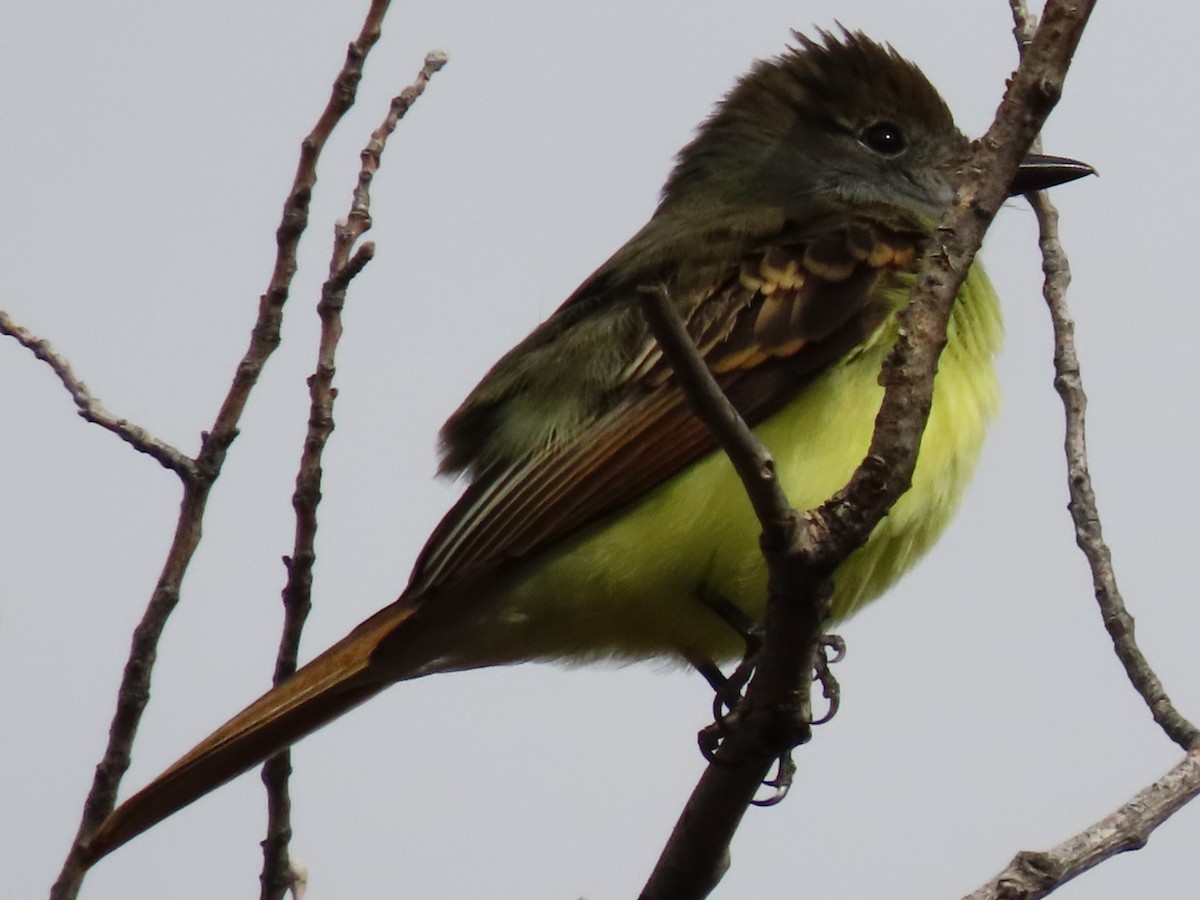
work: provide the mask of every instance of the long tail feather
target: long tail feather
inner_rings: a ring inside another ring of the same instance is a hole
[[[126,801],[103,822],[84,850],[89,865],[184,807],[381,691],[399,677],[393,670],[381,671],[378,665],[372,667],[372,655],[376,648],[411,616],[416,606],[403,598],[367,620],[338,643],[296,672],[294,676],[262,696],[191,750],[155,780]]]

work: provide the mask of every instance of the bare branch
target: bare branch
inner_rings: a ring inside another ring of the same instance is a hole
[[[1038,219],[1045,277],[1043,291],[1051,317],[1055,340],[1055,386],[1063,403],[1066,423],[1064,445],[1067,462],[1069,501],[1077,542],[1088,561],[1103,620],[1129,678],[1165,732],[1190,753],[1167,774],[1110,815],[1047,852],[1019,852],[1007,868],[994,879],[968,896],[965,900],[1031,900],[1045,896],[1083,872],[1116,855],[1143,847],[1154,829],[1200,793],[1200,745],[1196,728],[1174,709],[1161,684],[1134,641],[1132,618],[1126,609],[1114,575],[1109,549],[1104,542],[1086,458],[1085,397],[1074,342],[1074,324],[1065,300],[1071,277],[1069,263],[1059,238],[1057,210],[1043,191],[1028,196]],[[1018,49],[1024,54],[1034,20],[1021,0],[1010,0]]]
[[[741,417],[718,385],[672,306],[665,286],[657,285],[640,288],[644,312],[654,336],[671,366],[692,409],[708,428],[739,474],[764,532],[769,532],[781,521],[794,519],[795,514],[776,477],[775,464],[771,454]],[[772,536],[772,544],[784,540],[785,535]]]
[[[333,410],[337,392],[333,385],[336,349],[342,333],[341,316],[349,283],[374,258],[374,243],[364,243],[350,256],[354,243],[371,225],[369,186],[379,166],[388,139],[400,119],[422,93],[431,76],[445,66],[447,55],[439,51],[428,53],[418,77],[392,101],[383,123],[374,131],[360,158],[362,162],[348,217],[336,227],[328,277],[317,307],[321,327],[316,371],[308,380],[310,392],[310,416],[292,500],[297,520],[292,556],[284,558],[288,579],[282,593],[285,617],[272,683],[277,686],[296,672],[301,632],[311,608],[312,572],[316,557],[317,510],[321,497],[323,451],[334,429]],[[288,845],[292,836],[289,782],[291,771],[291,750],[284,750],[267,759],[261,775],[267,791],[268,818],[267,835],[262,843],[264,858],[261,880],[261,900],[280,900],[296,883],[296,872],[289,855]]]
[[[114,806],[120,782],[129,765],[132,743],[149,696],[151,675],[157,644],[168,617],[178,602],[181,581],[199,542],[202,520],[211,487],[220,472],[246,402],[266,362],[279,343],[282,313],[296,268],[296,251],[307,222],[312,189],[316,182],[316,164],[329,135],[354,102],[366,55],[377,41],[390,0],[373,0],[357,40],[350,44],[344,64],[335,80],[330,98],[315,127],[302,143],[298,166],[277,233],[277,253],[268,289],[262,296],[249,347],[238,365],[230,389],[209,432],[203,434],[194,477],[186,483],[176,532],[148,606],[134,633],[104,756],[98,766],[82,814],[80,825],[64,865],[51,891],[51,900],[72,900],[77,896],[86,868],[86,842]]]
[[[1200,731],[1175,709],[1157,676],[1135,642],[1133,617],[1128,611],[1116,581],[1110,550],[1103,539],[1101,522],[1091,480],[1086,451],[1086,399],[1074,339],[1074,322],[1065,299],[1071,276],[1069,262],[1059,236],[1057,209],[1044,191],[1027,196],[1038,219],[1044,276],[1043,294],[1050,313],[1054,335],[1055,387],[1063,403],[1065,416],[1064,448],[1067,464],[1069,502],[1077,543],[1088,561],[1096,597],[1104,623],[1128,677],[1165,733],[1186,751],[1198,745]],[[1029,13],[1023,0],[1010,0],[1018,49],[1023,53],[1037,20]]]
[[[1043,291],[1053,324],[1055,377],[1054,384],[1063,404],[1066,424],[1064,442],[1070,500],[1068,506],[1073,522],[1077,543],[1087,559],[1091,571],[1094,590],[1106,630],[1131,683],[1145,701],[1153,717],[1170,738],[1186,750],[1200,743],[1200,731],[1172,705],[1163,685],[1135,641],[1133,616],[1127,610],[1115,576],[1110,551],[1103,538],[1101,523],[1087,461],[1085,419],[1087,402],[1074,343],[1074,323],[1066,302],[1066,290],[1070,280],[1069,263],[1058,237],[1058,212],[1043,193],[1029,196],[1038,220],[1045,278]]]
[[[770,573],[770,595],[758,668],[730,734],[692,794],[642,894],[642,899],[706,897],[728,867],[729,841],[780,743],[790,747],[807,737],[806,729],[795,729],[797,697],[806,706],[831,574],[839,563],[863,542],[898,497],[908,489],[931,402],[934,378],[953,301],[989,225],[1005,196],[1017,167],[1061,94],[1064,77],[1094,3],[1050,1],[1044,18],[1006,92],[990,130],[976,145],[954,204],[944,218],[922,260],[910,302],[901,315],[899,338],[880,375],[885,391],[868,454],[846,487],[823,505],[806,513],[804,527],[793,529],[793,539],[781,547],[762,542]],[[778,742],[771,751],[767,736]]]
[[[1028,197],[1038,217],[1045,276],[1044,293],[1051,315],[1055,337],[1055,385],[1063,402],[1066,419],[1065,443],[1071,511],[1078,544],[1088,559],[1098,604],[1117,653],[1131,681],[1166,734],[1190,751],[1183,761],[1112,814],[1047,852],[1020,852],[1000,875],[968,896],[967,900],[1027,900],[1044,897],[1071,879],[1111,857],[1144,846],[1152,831],[1200,793],[1200,745],[1195,727],[1173,708],[1160,682],[1134,641],[1132,617],[1128,614],[1114,576],[1109,551],[1104,542],[1086,460],[1085,429],[1086,401],[1074,346],[1074,325],[1066,305],[1066,290],[1070,280],[1069,264],[1058,237],[1058,213],[1043,192]]]
[[[923,259],[911,301],[902,313],[900,337],[881,374],[885,392],[870,450],[848,486],[813,514],[816,521],[806,532],[816,540],[827,530],[833,538],[813,558],[845,558],[843,543],[861,541],[863,520],[870,530],[889,504],[907,488],[930,403],[937,356],[945,342],[945,327],[952,302],[986,230],[1004,198],[1017,167],[1060,95],[1066,72],[1094,3],[1052,0],[1026,54],[1010,83],[991,127],[976,145],[954,204],[936,230],[936,238]]]
[[[1141,791],[1116,811],[1048,852],[1019,852],[1008,867],[987,884],[967,896],[963,900],[1035,900],[1046,896],[1065,883],[1107,859],[1123,852],[1140,849],[1155,829],[1200,793],[1200,747],[1192,749],[1185,758],[1155,783]]]
[[[219,469],[229,444],[235,439],[237,424],[249,395],[271,353],[279,344],[282,313],[297,266],[296,255],[300,238],[307,225],[312,190],[317,180],[316,165],[328,137],[354,102],[366,57],[381,35],[382,22],[391,0],[373,0],[358,38],[348,46],[345,62],[334,83],[330,98],[317,124],[301,144],[300,160],[277,233],[277,252],[273,271],[267,291],[260,297],[259,316],[253,329],[250,345],[239,364],[233,384],[223,403],[200,457],[201,464]]]
[[[143,428],[113,414],[90,392],[85,383],[75,375],[69,362],[51,346],[48,340],[39,337],[14,322],[6,311],[0,309],[0,334],[9,335],[50,366],[70,395],[83,419],[112,432],[139,451],[153,457],[164,467],[175,472],[186,481],[195,477],[196,469],[194,461],[181,451],[151,435]]]
[[[335,252],[331,265],[331,273],[344,266],[355,241],[371,227],[369,188],[381,163],[381,158],[388,138],[411,107],[422,94],[430,78],[444,67],[449,58],[444,51],[435,50],[426,54],[422,68],[415,80],[392,99],[387,115],[360,154],[361,164],[357,183],[353,193],[350,212],[343,225],[337,228]]]
[[[721,390],[671,304],[665,285],[641,287],[642,310],[694,413],[707,426],[737,471],[762,527],[762,543],[770,572],[771,596],[791,597],[796,617],[768,625],[772,651],[783,643],[777,638],[780,628],[798,622],[788,639],[790,664],[782,678],[772,678],[775,657],[785,656],[763,648],[759,670],[746,697],[717,752],[717,761],[709,766],[685,807],[641,895],[642,899],[705,896],[720,882],[728,866],[729,844],[743,816],[775,760],[809,737],[811,721],[809,695],[815,653],[826,615],[824,603],[799,603],[817,591],[803,582],[806,571],[787,566],[782,554],[793,545],[798,518],[777,480],[774,459]]]

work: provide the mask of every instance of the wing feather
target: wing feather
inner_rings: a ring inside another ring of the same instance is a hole
[[[779,408],[815,376],[866,339],[896,310],[900,273],[910,269],[918,255],[921,230],[916,225],[861,218],[809,235],[781,234],[723,267],[710,284],[675,302],[687,314],[686,325],[707,363],[740,412],[753,424]],[[608,410],[576,432],[515,462],[481,473],[438,526],[416,564],[408,593],[425,590],[512,566],[631,503],[714,449],[709,432],[691,413],[657,344],[648,335],[626,366],[622,391]]]

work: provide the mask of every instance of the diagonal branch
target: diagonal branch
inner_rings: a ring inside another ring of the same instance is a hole
[[[1066,304],[1066,291],[1070,281],[1069,264],[1058,234],[1058,211],[1042,192],[1028,197],[1038,218],[1045,279],[1043,293],[1050,312],[1055,340],[1055,387],[1063,403],[1065,418],[1064,446],[1068,473],[1069,505],[1078,544],[1087,559],[1091,571],[1095,595],[1116,653],[1131,681],[1166,734],[1190,752],[1172,770],[1113,813],[1050,850],[1042,852],[1022,851],[998,876],[968,896],[966,900],[1030,900],[1046,896],[1071,879],[1115,855],[1144,846],[1152,831],[1200,793],[1200,732],[1173,707],[1161,683],[1135,642],[1132,616],[1128,613],[1115,578],[1109,549],[1104,541],[1086,457],[1086,402],[1074,341],[1074,323]],[[1034,21],[1022,0],[1010,0],[1018,48],[1024,53]]]
[[[1074,323],[1065,302],[1070,278],[1069,262],[1059,239],[1057,209],[1041,191],[1028,197],[1038,218],[1045,279],[1043,292],[1050,312],[1055,340],[1055,387],[1063,403],[1066,422],[1064,442],[1068,474],[1069,504],[1078,543],[1090,566],[1095,594],[1107,630],[1128,676],[1163,730],[1189,752],[1172,770],[1113,813],[1050,850],[1042,852],[1022,851],[998,876],[968,896],[965,900],[1033,900],[1046,896],[1071,879],[1111,857],[1143,847],[1154,830],[1200,793],[1200,733],[1172,706],[1164,688],[1135,642],[1132,621],[1116,583],[1109,550],[1102,537],[1099,515],[1087,465],[1085,423],[1086,403],[1074,341]],[[1018,48],[1024,53],[1034,21],[1022,0],[1010,0]]]
[[[1087,559],[1103,621],[1130,682],[1148,706],[1153,717],[1168,736],[1186,751],[1200,743],[1200,730],[1176,710],[1157,675],[1135,641],[1133,617],[1127,609],[1116,580],[1109,548],[1103,538],[1100,517],[1090,475],[1086,449],[1086,399],[1074,339],[1074,323],[1065,296],[1072,277],[1069,262],[1059,236],[1057,209],[1044,191],[1027,197],[1038,219],[1044,276],[1043,294],[1050,314],[1054,336],[1055,387],[1063,404],[1065,417],[1064,447],[1067,465],[1069,503],[1077,544]],[[1010,0],[1018,49],[1023,54],[1036,23],[1023,0]]]
[[[728,866],[730,840],[775,760],[809,737],[811,675],[826,616],[823,585],[807,582],[808,571],[788,565],[787,550],[794,545],[799,519],[778,482],[773,458],[722,392],[670,302],[666,287],[660,285],[641,288],[642,310],[694,413],[709,429],[739,475],[763,530],[760,540],[768,565],[772,606],[779,597],[792,614],[784,622],[772,621],[770,610],[757,672],[716,754],[690,798],[641,895],[642,899],[706,896],[722,878]],[[785,639],[792,650],[786,654],[778,652]],[[788,638],[780,640],[782,628],[788,627]],[[821,592],[819,601],[804,602]]]
[[[196,469],[194,461],[176,448],[150,434],[144,429],[126,419],[115,416],[92,394],[83,381],[76,376],[69,362],[45,339],[16,324],[5,310],[0,310],[0,334],[9,335],[50,366],[72,398],[82,418],[115,434],[139,451],[152,457],[166,468],[175,472],[186,482],[196,477]]]
[[[968,895],[964,900],[1036,900],[1046,896],[1067,882],[1113,856],[1143,847],[1153,831],[1187,803],[1200,794],[1200,747],[1195,747],[1174,767],[1160,779],[1131,798],[1116,811],[1050,850],[1041,852],[1024,851],[1017,854],[1006,869],[985,885]]]
[[[1067,461],[1068,505],[1074,525],[1076,541],[1089,563],[1095,595],[1106,630],[1112,639],[1114,650],[1131,682],[1164,732],[1185,750],[1200,745],[1200,731],[1174,707],[1161,682],[1136,642],[1133,617],[1128,611],[1116,580],[1109,548],[1105,542],[1087,460],[1085,422],[1087,401],[1074,344],[1074,323],[1066,302],[1066,289],[1071,277],[1068,261],[1058,237],[1058,212],[1049,200],[1041,193],[1029,197],[1038,219],[1045,277],[1043,292],[1050,313],[1055,339],[1055,387],[1063,403],[1065,418],[1064,447]]]
[[[762,543],[770,574],[770,593],[758,669],[716,763],[709,765],[685,807],[641,895],[644,900],[707,897],[728,867],[730,841],[773,757],[778,756],[780,735],[793,745],[807,737],[806,728],[796,728],[797,697],[803,716],[809,705],[808,696],[828,591],[828,576],[861,543],[909,485],[932,397],[933,382],[953,301],[989,225],[1005,196],[1017,167],[1061,94],[1064,77],[1094,3],[1050,1],[1044,18],[1006,92],[991,128],[975,147],[955,203],[944,218],[922,261],[910,301],[902,314],[899,338],[880,375],[885,391],[868,454],[846,487],[823,505],[806,513],[787,544]],[[744,447],[748,459],[754,448]]]
[[[776,477],[774,460],[767,449],[741,417],[718,385],[672,306],[665,286],[657,285],[640,288],[643,312],[693,411],[704,423],[728,457],[742,481],[757,516],[766,533],[779,523],[796,517]],[[773,535],[769,538],[773,544],[785,540],[787,535]]]

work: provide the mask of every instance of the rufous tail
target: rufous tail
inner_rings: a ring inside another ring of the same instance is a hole
[[[358,626],[354,631],[227,722],[139,792],[124,802],[103,821],[84,849],[88,866],[164,819],[384,689],[400,677],[381,665],[372,666],[372,655],[379,645],[412,615],[416,605],[402,598]]]

